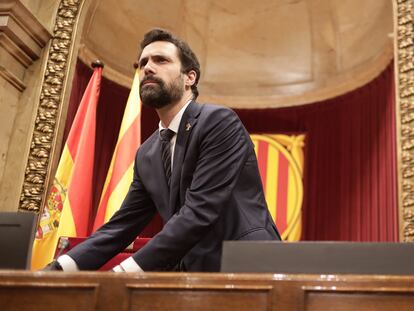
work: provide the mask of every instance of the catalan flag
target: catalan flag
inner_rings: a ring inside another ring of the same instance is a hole
[[[265,135],[259,135],[253,134],[251,137],[254,143],[258,161],[259,169],[267,203],[270,213],[277,227],[281,234],[283,240],[292,241],[296,241],[300,239],[301,233],[301,212],[303,196],[303,180],[302,182],[304,159],[304,154],[303,150],[304,146],[305,135],[285,135],[281,134]]]
[[[111,217],[119,208],[127,193],[133,178],[133,170],[135,155],[137,150],[140,145],[141,137],[141,125],[140,121],[141,113],[141,105],[139,91],[139,73],[137,68],[135,73],[130,93],[129,95],[115,149],[107,175],[94,224],[94,232],[103,224],[108,221]]]
[[[92,213],[92,187],[96,122],[96,110],[99,96],[103,65],[99,63],[93,63],[94,71],[83,96],[64,147],[46,205],[43,210],[37,232],[32,255],[32,269],[41,269],[53,259],[59,236],[78,237],[84,237],[89,234],[88,227]]]

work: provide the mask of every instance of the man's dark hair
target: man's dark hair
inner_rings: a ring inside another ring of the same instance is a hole
[[[146,33],[141,43],[140,42],[141,52],[148,45],[154,42],[159,41],[166,41],[172,43],[177,47],[178,51],[178,55],[180,59],[182,68],[181,69],[182,73],[187,73],[193,70],[196,72],[196,78],[195,82],[191,87],[194,101],[198,97],[199,93],[197,87],[201,72],[199,62],[195,54],[191,49],[187,43],[175,36],[171,33],[165,30],[161,29],[153,29]]]

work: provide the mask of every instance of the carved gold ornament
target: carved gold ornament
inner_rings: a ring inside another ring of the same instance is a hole
[[[400,145],[399,159],[400,177],[399,197],[400,215],[400,237],[401,241],[414,241],[414,0],[396,0],[394,3],[395,35],[396,83],[397,87],[396,92],[400,115],[396,119],[401,121],[397,126]]]
[[[39,104],[35,121],[35,126],[30,147],[29,155],[25,173],[25,177],[20,199],[19,209],[23,210],[40,211],[46,197],[47,187],[47,181],[50,168],[51,153],[53,152],[53,146],[56,136],[59,113],[62,105],[63,96],[62,93],[68,71],[68,59],[74,39],[74,31],[78,16],[80,5],[83,0],[62,0],[60,3],[53,32],[53,36],[48,53],[46,69],[44,75]]]

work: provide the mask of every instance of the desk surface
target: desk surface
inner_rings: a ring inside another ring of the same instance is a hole
[[[414,310],[414,276],[348,275],[314,275],[190,273],[167,273],[119,274],[108,272],[84,272],[74,273],[52,272],[32,272],[0,270],[0,311],[15,310],[66,310],[149,310],[153,311],[164,310],[285,310],[297,310],[320,311],[333,310],[337,311],[350,310],[385,310],[410,311]]]

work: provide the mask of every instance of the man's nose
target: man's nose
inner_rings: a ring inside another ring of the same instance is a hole
[[[150,61],[149,61],[145,64],[144,69],[144,71],[145,75],[152,74],[156,73],[155,72],[154,64]]]

